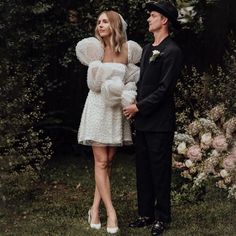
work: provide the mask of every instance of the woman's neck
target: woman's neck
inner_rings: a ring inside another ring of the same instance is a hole
[[[110,37],[105,37],[107,38],[103,38],[103,40],[105,47],[110,48],[111,48],[111,42]]]

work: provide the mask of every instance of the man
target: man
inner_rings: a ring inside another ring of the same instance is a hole
[[[165,229],[167,223],[171,222],[171,213],[170,206],[172,147],[175,128],[175,107],[173,95],[177,80],[180,73],[182,60],[182,55],[181,51],[174,41],[170,38],[169,31],[170,26],[178,29],[180,26],[177,20],[178,13],[175,7],[171,3],[162,0],[158,2],[150,2],[146,3],[146,8],[150,14],[148,19],[149,27],[149,31],[153,33],[154,39],[153,43],[145,46],[142,54],[140,70],[140,79],[138,85],[138,90],[137,103],[124,108],[124,115],[129,119],[134,116],[135,121],[136,135],[135,145],[136,147],[136,163],[138,206],[138,212],[140,217],[128,225],[131,227],[142,227],[153,224],[151,232],[152,235],[161,235]]]

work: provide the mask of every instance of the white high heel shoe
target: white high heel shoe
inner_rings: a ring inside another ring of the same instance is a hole
[[[88,212],[88,223],[89,223],[91,228],[94,229],[99,230],[101,227],[101,223],[96,224],[92,223],[91,222],[91,208]]]
[[[118,232],[119,230],[118,226],[114,227],[107,227],[107,233],[114,234]]]
[[[107,233],[114,234],[118,232],[119,230],[119,228],[117,227],[107,227]]]

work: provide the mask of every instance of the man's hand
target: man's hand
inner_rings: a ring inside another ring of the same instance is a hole
[[[123,109],[123,113],[127,119],[132,119],[130,118],[134,117],[134,115],[138,112],[138,108],[137,108],[136,104],[132,104],[128,106],[124,108]]]

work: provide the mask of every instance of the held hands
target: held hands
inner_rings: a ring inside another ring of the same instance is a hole
[[[124,108],[123,109],[123,113],[124,115],[128,120],[135,116],[135,115],[138,111],[138,109],[136,105],[137,104],[132,104]]]

